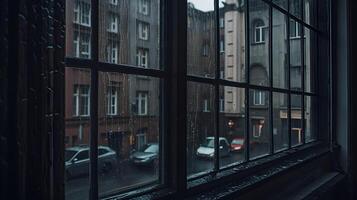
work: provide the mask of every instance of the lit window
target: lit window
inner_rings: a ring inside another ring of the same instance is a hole
[[[139,48],[137,50],[137,66],[143,67],[144,68],[148,68],[148,51],[147,49]]]
[[[88,85],[74,85],[73,102],[73,106],[74,116],[89,116],[90,110],[90,89]]]
[[[261,43],[265,41],[265,35],[264,30],[265,26],[263,21],[261,20],[257,20],[254,25],[254,33],[255,43]]]
[[[109,86],[107,92],[107,114],[110,115],[117,115],[118,111],[118,91],[117,87],[111,86]]]
[[[139,9],[139,13],[146,15],[150,14],[149,13],[149,0],[139,0],[138,9]]]
[[[149,38],[149,24],[147,23],[142,22],[138,21],[138,27],[137,25],[138,34],[138,38],[144,40],[148,40]]]

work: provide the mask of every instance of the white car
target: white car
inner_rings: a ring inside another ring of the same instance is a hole
[[[202,143],[198,149],[197,148],[196,154],[198,157],[207,158],[214,158],[215,152],[214,148],[215,144],[215,138],[213,137],[206,137],[206,139],[203,144]],[[229,156],[230,151],[229,146],[228,140],[227,139],[223,137],[219,137],[219,156]]]

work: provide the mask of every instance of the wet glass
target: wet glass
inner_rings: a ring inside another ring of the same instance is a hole
[[[317,14],[316,7],[317,9],[316,3],[317,5],[316,0],[303,0],[304,2],[303,8],[304,22],[312,26],[315,26],[316,28],[317,22]]]
[[[272,0],[272,2],[285,10],[289,9],[288,8],[288,0]]]
[[[304,0],[289,0],[290,4],[289,10],[290,8],[290,14],[291,14],[300,19],[301,19],[302,15],[302,10],[301,5],[302,7],[302,1]]]
[[[65,70],[65,116],[64,120],[65,130],[65,173],[64,171],[65,179],[65,199],[69,200],[84,199],[88,199],[89,189],[89,141],[91,124],[90,123],[90,98],[91,74],[90,70],[66,67]]]
[[[216,25],[215,21],[214,0],[188,0],[187,3],[187,75],[193,75],[202,77],[213,78],[215,77],[216,65],[216,54],[217,50],[216,39]]]
[[[245,139],[246,135],[245,100],[245,89],[236,87],[224,86],[220,86],[219,121],[219,134],[222,141],[220,149],[220,167],[224,167],[233,164],[243,162],[245,159],[245,153],[247,146]],[[226,140],[228,143],[228,147],[225,143]]]
[[[92,26],[91,21],[91,7],[90,0],[67,0],[66,3],[66,36],[65,55],[68,57],[72,57],[84,59],[91,59],[91,30]]]
[[[273,76],[273,87],[288,89],[288,80],[289,70],[287,50],[287,44],[286,42],[288,37],[287,36],[286,22],[287,18],[284,14],[277,10],[273,8],[272,13],[273,18],[272,21],[273,25],[272,32],[272,46],[273,52],[272,50]]]
[[[310,142],[316,140],[317,138],[317,131],[316,127],[317,121],[317,113],[315,112],[317,105],[316,97],[309,96],[305,96],[305,140],[306,142]]]
[[[304,48],[304,62],[305,72],[304,70],[305,77],[304,75],[305,81],[305,91],[308,92],[315,92],[316,82],[314,79],[316,72],[317,65],[316,60],[317,62],[316,55],[317,53],[316,48],[317,44],[316,33],[313,31],[305,27],[304,32]]]
[[[250,83],[255,85],[266,86],[270,86],[269,71],[269,10],[269,6],[262,1],[250,1],[249,11],[250,27],[249,31],[250,35],[250,42],[249,40],[250,47],[250,68],[249,66],[250,74]]]
[[[302,127],[303,129],[302,110],[302,96],[300,95],[296,95],[292,94],[291,97],[291,144],[292,146],[296,146],[302,144],[303,142],[303,132]]]
[[[250,101],[249,112],[249,122],[250,128],[249,126],[250,148],[250,158],[252,159],[267,155],[270,153],[271,133],[270,128],[269,99],[269,92],[261,90],[255,90],[251,89],[249,95]]]
[[[283,150],[288,148],[289,141],[289,137],[288,124],[289,123],[288,116],[288,94],[273,92],[273,103],[272,107],[273,111],[273,132],[274,146],[274,150],[275,152]]]
[[[213,143],[216,134],[215,113],[215,91],[213,85],[205,84],[194,82],[188,82],[187,87],[187,151],[187,176],[191,176],[197,174],[205,173],[214,169],[215,148],[210,145],[204,145]]]
[[[99,61],[117,64],[121,64],[144,68],[155,69],[161,69],[160,64],[160,27],[160,0],[134,0],[130,1],[111,1],[99,1]]]
[[[301,34],[301,24],[294,20],[290,19],[290,71],[290,86],[292,90],[302,91],[302,61]]]
[[[159,152],[160,142],[160,106],[162,102],[160,98],[160,79],[151,77],[118,73],[100,72],[98,86],[98,145],[99,149],[98,158],[98,166],[99,196],[105,196],[117,192],[122,191],[128,188],[156,182],[159,180],[160,164],[160,156]]]
[[[219,11],[220,19],[220,46],[220,78],[225,79],[230,81],[241,82],[246,82],[246,24],[245,20],[246,18],[246,12],[243,7],[245,2],[234,1],[230,0],[231,1],[220,1],[220,13]],[[222,2],[235,4],[238,8],[240,7],[244,9],[236,9],[226,9]]]

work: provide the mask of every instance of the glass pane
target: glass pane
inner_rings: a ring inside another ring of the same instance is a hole
[[[273,37],[272,46],[273,50],[272,53],[273,59],[272,57],[273,67],[273,87],[284,88],[288,88],[288,67],[287,42],[286,44],[287,38],[286,22],[287,18],[286,15],[282,14],[282,13],[275,9],[273,9],[273,20],[272,18],[273,27],[272,31]]]
[[[246,128],[245,113],[245,89],[241,88],[232,87],[226,86],[220,86],[220,113],[219,118],[220,127],[219,127],[222,144],[220,148],[220,166],[225,166],[229,165],[233,163],[242,162],[245,160],[245,146],[246,148],[245,139]],[[228,142],[228,147],[225,143],[226,139]]]
[[[159,139],[160,127],[160,106],[162,102],[160,99],[160,79],[151,77],[118,73],[100,72],[99,77],[98,94],[99,98],[98,105],[98,124],[98,147],[104,149],[109,152],[98,157],[98,166],[99,192],[100,196],[117,192],[126,188],[154,182],[159,180],[159,162],[160,158],[159,153],[159,149],[160,143]]]
[[[291,95],[291,145],[294,146],[298,145],[303,143],[302,132],[302,96],[300,95]]]
[[[290,2],[290,13],[298,18],[301,18],[302,13],[301,2],[303,0],[292,0],[288,1]]]
[[[265,91],[257,90],[250,90],[250,94],[249,121],[250,126],[249,130],[250,134],[250,158],[254,158],[269,154],[270,150],[271,133],[270,131],[269,102],[269,92]]]
[[[188,82],[187,89],[187,175],[190,176],[202,172],[206,172],[214,169],[214,137],[216,133],[215,114],[215,91],[213,85],[197,83],[195,82]]]
[[[307,28],[305,28],[305,33],[304,37],[305,41],[304,45],[305,47],[304,53],[305,71],[305,91],[310,92],[315,92],[315,81],[314,79],[316,71],[316,65],[317,67],[316,61],[317,61],[316,57],[317,52],[316,51],[316,33],[313,31]]]
[[[249,11],[250,19],[250,52],[250,83],[256,85],[269,86],[269,25],[269,6],[262,1],[250,1]]]
[[[89,110],[90,106],[90,92],[91,74],[90,70],[86,70],[77,68],[70,68],[68,66],[65,70],[65,147],[65,199],[71,200],[78,199],[89,199],[88,195],[89,191],[89,140],[91,123],[90,125],[90,114]]]
[[[301,61],[302,63],[301,57],[302,53],[301,42],[301,33],[300,28],[301,30],[301,25],[294,20],[290,20],[290,84],[292,90],[302,90],[302,74]]]
[[[305,141],[308,142],[312,141],[317,139],[317,131],[316,127],[317,121],[317,114],[315,111],[317,107],[317,102],[315,97],[307,96],[305,96]]]
[[[99,60],[105,62],[117,64],[125,64],[145,68],[160,69],[160,8],[159,0],[131,0],[129,1],[118,1],[114,3],[111,1],[99,1],[100,5],[99,10]]]
[[[214,8],[214,0],[188,0],[187,3],[187,70],[187,74],[192,75],[214,78],[216,69],[216,59],[215,61],[216,53],[215,15]]]
[[[273,125],[274,147],[274,152],[279,151],[288,148],[289,141],[288,120],[288,95],[283,93],[275,93],[274,91],[273,96]]]
[[[220,36],[224,51],[223,53],[221,50],[220,59],[220,78],[232,81],[245,82],[246,80],[245,73],[246,75],[246,59],[245,44],[246,40],[245,35],[246,24],[245,22],[246,16],[245,9],[230,9],[230,5],[234,4],[238,7],[244,6],[244,1],[238,2],[240,1],[235,1],[229,0],[225,1],[220,1],[220,19],[223,19],[224,27],[220,29]],[[228,5],[222,2],[229,3]]]
[[[313,25],[311,26],[315,26],[317,25],[316,21],[317,17],[316,6],[316,0],[304,0],[304,8],[303,6],[304,12],[304,21],[308,24]]]
[[[287,10],[288,6],[288,0],[272,0],[273,3],[286,10]]]
[[[67,0],[66,3],[66,45],[65,53],[67,57],[73,57],[87,59],[91,59],[91,13],[90,8],[91,10],[91,5],[89,0]]]

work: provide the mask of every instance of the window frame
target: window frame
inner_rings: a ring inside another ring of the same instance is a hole
[[[254,39],[254,43],[257,44],[265,43],[266,38],[265,35],[265,31],[266,27],[267,27],[262,19],[256,19],[256,21],[255,19],[253,23],[254,25],[254,35],[253,33]],[[263,25],[258,25],[259,22],[263,23],[261,24]],[[256,33],[259,33],[259,38],[257,38],[258,34]]]
[[[165,71],[152,69],[138,68],[119,64],[113,65],[107,63],[103,63],[98,60],[98,11],[92,8],[98,7],[98,0],[90,0],[95,4],[91,6],[92,14],[91,20],[92,24],[92,31],[91,44],[90,48],[92,51],[93,55],[89,60],[85,59],[80,59],[66,58],[66,67],[78,67],[80,62],[84,68],[92,70],[91,77],[91,90],[98,91],[98,72],[103,71],[118,72],[123,73],[156,77],[170,83],[169,87],[165,85],[164,91],[166,99],[163,107],[170,111],[174,110],[174,114],[169,114],[172,116],[178,116],[177,121],[169,119],[170,123],[183,125],[186,119],[182,113],[177,111],[187,107],[185,104],[187,80],[212,84],[222,84],[234,87],[244,88],[248,91],[252,88],[271,92],[276,91],[302,94],[303,98],[305,96],[317,97],[316,93],[293,91],[262,86],[255,86],[245,83],[240,83],[227,80],[222,80],[218,78],[212,79],[208,78],[191,76],[186,74],[186,69],[179,69],[186,65],[186,55],[181,53],[186,51],[186,44],[181,41],[186,38],[185,34],[187,29],[186,23],[183,19],[187,17],[187,7],[186,2],[174,1],[167,1],[163,4],[166,8],[164,16],[169,16],[168,12],[176,9],[181,11],[173,15],[172,19],[166,18],[168,22],[164,22],[164,30],[174,30],[178,29],[178,34],[171,33],[167,34],[172,37],[172,41],[168,41],[167,49],[173,48],[165,55],[170,58],[163,63],[171,63],[172,68]],[[190,190],[193,181],[199,179],[203,176],[193,178],[188,180],[185,173],[186,162],[184,153],[175,156],[169,159],[183,160],[178,166],[178,170],[173,172],[174,174],[173,181],[177,182],[178,186],[173,186],[179,192]],[[95,147],[99,144],[92,140],[90,145],[93,149],[90,153],[91,162],[90,173],[94,178],[90,183],[92,189],[90,194],[93,198],[98,195],[97,165],[96,161],[98,152]],[[179,140],[172,145],[179,150],[179,146],[186,143],[186,127],[182,127],[174,126],[177,130],[170,128],[171,135],[173,135],[173,139],[164,142]],[[98,104],[98,93],[91,92],[90,96],[93,100],[91,104],[91,121],[97,121],[98,114],[95,108]],[[315,31],[320,32],[317,28],[311,26],[299,19],[303,25]],[[99,129],[95,124],[91,128],[91,137],[95,137],[95,131]],[[184,101],[177,104],[172,103],[175,97]],[[265,0],[261,0],[277,9],[277,6]],[[246,56],[249,58],[249,45],[247,45]],[[209,174],[219,174],[224,168]],[[246,43],[249,43],[249,34],[246,34]],[[169,81],[170,77],[174,77],[177,74],[177,79]],[[170,87],[178,87],[174,91],[170,91]],[[157,189],[149,187],[147,191],[153,191]],[[215,104],[219,104],[219,100],[216,96]],[[269,32],[269,41],[271,41],[271,29]],[[172,49],[179,49],[177,55]],[[247,78],[249,83],[249,70],[247,70]],[[249,97],[249,92],[246,93],[246,101]],[[175,22],[178,27],[174,27],[173,23],[169,22]],[[239,164],[228,167],[231,169]],[[113,69],[118,66],[123,67],[118,69]],[[215,6],[219,7],[217,0]],[[164,178],[162,183],[167,183]],[[249,59],[246,60],[249,67]],[[249,20],[249,13],[248,16],[245,20]],[[289,27],[287,29],[288,34],[289,36]],[[302,33],[305,28],[301,28]],[[173,97],[168,97],[174,93]],[[268,99],[272,102],[272,97]],[[217,16],[216,21],[220,20]],[[282,12],[288,12],[281,9]],[[249,136],[247,142],[249,145]],[[271,6],[270,8],[270,16],[271,14]],[[271,17],[269,22],[271,25]],[[249,2],[246,6],[249,7]],[[316,141],[311,141],[310,144]],[[246,26],[249,27],[248,22]],[[269,45],[271,50],[271,43]],[[169,187],[173,185],[168,184]]]

